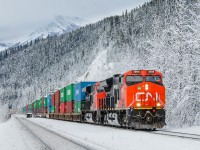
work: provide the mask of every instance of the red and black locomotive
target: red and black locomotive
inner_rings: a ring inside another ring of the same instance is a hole
[[[156,71],[152,70],[132,70],[122,74],[117,74],[112,77],[102,81],[98,82],[93,86],[89,86],[84,88],[83,90],[86,94],[86,102],[88,106],[86,110],[82,110],[82,114],[84,117],[84,121],[89,122],[100,124],[107,124],[111,125],[118,126],[132,127],[137,129],[150,128],[150,129],[161,128],[165,125],[165,112],[164,108],[165,104],[165,88],[162,81],[162,74]]]

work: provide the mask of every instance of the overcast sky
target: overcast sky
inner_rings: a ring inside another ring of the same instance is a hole
[[[117,14],[121,15],[122,11],[129,10],[138,6],[149,0],[0,0],[0,42],[7,41],[18,38],[23,35],[34,30],[38,26],[42,25],[52,19],[56,15],[70,16],[74,16],[82,18],[90,22],[94,22],[108,16]]]

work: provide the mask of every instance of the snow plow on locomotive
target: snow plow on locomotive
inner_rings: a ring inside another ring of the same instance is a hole
[[[67,120],[72,121],[86,122],[91,123],[104,125],[119,126],[128,127],[136,129],[151,129],[162,128],[165,124],[165,88],[162,81],[162,75],[160,72],[153,70],[132,70],[122,74],[116,74],[109,78],[102,81],[94,82],[80,82],[75,84],[71,84],[53,93],[50,93],[47,97],[47,101],[44,106],[44,108],[38,106],[38,108],[34,106],[33,114],[37,114],[39,116],[46,114],[46,117],[53,119]],[[44,113],[40,111],[45,110]]]

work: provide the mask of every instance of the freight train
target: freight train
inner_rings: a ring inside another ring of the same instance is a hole
[[[163,77],[161,73],[155,70],[132,70],[122,74],[116,74],[111,77],[106,79],[102,81],[94,82],[80,82],[75,84],[71,84],[61,89],[54,92],[49,93],[47,97],[42,97],[21,109],[27,112],[31,112],[35,115],[48,118],[92,123],[96,124],[127,127],[137,129],[151,129],[162,128],[165,124],[165,88],[162,79]]]

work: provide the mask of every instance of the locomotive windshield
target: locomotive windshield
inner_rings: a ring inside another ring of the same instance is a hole
[[[127,76],[126,79],[126,83],[128,86],[133,85],[138,83],[143,82],[143,76],[138,76],[140,75],[136,76]]]
[[[161,77],[159,76],[146,76],[146,81],[148,82],[161,83],[163,83],[161,81]]]

